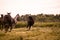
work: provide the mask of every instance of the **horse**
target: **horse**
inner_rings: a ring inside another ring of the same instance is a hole
[[[0,21],[0,27],[1,31],[2,31],[4,27],[3,28],[4,23],[4,19],[3,14],[1,14]]]
[[[4,24],[5,32],[7,32],[10,27],[10,31],[9,31],[10,33],[13,27],[13,24],[16,24],[14,19],[11,17],[7,15],[5,15],[4,18]]]
[[[28,27],[30,31],[31,27],[32,25],[33,27],[34,21],[33,19],[32,16],[29,16],[27,22],[27,29]]]

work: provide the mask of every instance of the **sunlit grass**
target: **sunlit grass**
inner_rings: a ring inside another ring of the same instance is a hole
[[[16,26],[18,27],[14,29],[13,28],[12,32],[9,32],[5,33],[4,31],[0,31],[0,40],[60,40],[60,23],[58,22],[34,22],[36,23],[32,26],[31,30],[28,31],[28,29],[26,27],[27,22],[26,22],[20,21],[22,22],[17,22]]]
[[[60,40],[60,28],[58,27],[53,28],[55,27],[47,27],[49,28],[45,27],[44,28],[42,27],[31,27],[33,28],[29,31],[27,31],[27,28],[21,28],[13,29],[12,32],[10,32],[4,33],[4,31],[0,31],[0,40]],[[57,29],[58,29],[58,30],[57,31]]]

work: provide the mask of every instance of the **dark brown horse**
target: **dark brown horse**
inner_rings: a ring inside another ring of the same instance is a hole
[[[3,30],[4,28],[6,33],[10,27],[10,33],[14,25],[16,25],[15,19],[13,18],[9,15],[7,15],[3,16],[3,14],[1,14],[0,21],[0,29]],[[9,14],[9,13],[8,12],[8,14]]]
[[[32,25],[33,27],[34,21],[33,19],[32,16],[29,16],[27,22],[27,29],[28,27],[30,31],[31,27]]]
[[[4,22],[3,20],[5,32],[7,32],[10,27],[10,33],[13,27],[13,24],[15,24],[15,20],[9,15],[11,13],[7,13],[9,14],[4,16]]]
[[[4,22],[3,24],[4,19],[3,14],[1,14],[0,21],[0,28],[2,32],[3,28]]]

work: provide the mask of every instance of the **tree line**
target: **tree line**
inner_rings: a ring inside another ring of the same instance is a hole
[[[45,22],[60,22],[60,14],[58,15],[57,13],[56,15],[50,14],[51,15],[47,14],[41,14],[35,15],[28,14],[20,16],[16,19],[19,21],[27,21],[27,17],[30,15],[33,17],[34,21]]]

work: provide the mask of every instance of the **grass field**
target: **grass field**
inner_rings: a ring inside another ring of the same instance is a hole
[[[33,26],[34,27],[60,27],[60,22],[35,22]],[[27,26],[27,22],[25,21],[19,21],[21,22],[17,22],[16,27],[16,28],[25,27]]]
[[[10,32],[4,33],[4,31],[0,31],[0,40],[60,40],[60,28],[58,27],[32,27],[31,30],[28,31],[28,29],[24,27],[25,28],[16,28],[11,31],[13,32]]]

